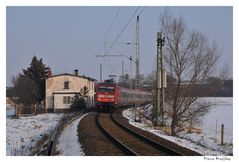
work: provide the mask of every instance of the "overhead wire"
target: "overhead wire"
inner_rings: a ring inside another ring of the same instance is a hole
[[[104,55],[110,54],[109,53],[112,49],[115,44],[121,35],[125,30],[135,15],[139,9],[139,7],[137,7],[135,11],[134,11],[132,15],[128,20],[122,29],[117,36],[113,42],[110,46],[107,52],[106,49]],[[111,24],[112,24],[109,31],[111,31],[113,25],[116,20],[117,17],[119,13],[119,8],[118,11],[116,13],[116,15],[115,15],[113,20]],[[113,69],[115,72],[116,73],[118,74],[119,73],[115,70],[114,70],[112,65],[110,66],[113,68],[110,68],[112,72]],[[108,36],[108,34],[107,32],[107,37],[105,38],[109,37]],[[109,61],[108,63],[106,61],[107,65],[109,62],[110,65]],[[104,44],[105,46],[105,41]],[[108,39],[106,39],[104,39],[106,40]]]
[[[118,8],[113,19],[109,29],[104,40],[104,43],[106,43],[109,35],[117,18],[119,14],[120,10],[120,7],[118,7]]]
[[[137,14],[139,16],[144,12],[147,7],[143,7]],[[136,37],[136,33],[132,32],[134,33],[134,35],[130,44],[133,44],[134,45],[136,41],[135,39]],[[113,50],[117,52],[118,53],[126,55],[124,53],[117,49],[113,47],[110,48],[115,49]],[[132,46],[131,51],[131,53],[133,53],[133,47],[135,46]],[[139,9],[139,7],[135,10],[137,13],[137,9]],[[123,44],[122,42],[121,44]],[[132,54],[130,55],[132,56]],[[135,13],[134,14],[135,16]]]
[[[147,7],[143,7],[138,13],[137,15],[140,15],[144,12]],[[136,33],[135,32],[134,37],[132,40],[133,41],[128,44],[135,44],[134,43],[134,38],[136,37]],[[123,52],[121,52],[121,51],[117,49],[112,47],[112,49],[116,50],[117,52],[123,54]],[[128,43],[123,42],[125,43],[120,42],[116,44],[126,44]],[[138,8],[139,8],[139,7],[138,6]]]
[[[139,11],[138,15],[140,16],[145,10],[147,7],[146,6],[142,8],[141,11]]]
[[[113,19],[109,29],[104,40],[104,55],[108,55],[111,50],[113,49],[117,51],[119,53],[123,53],[118,50],[117,50],[114,48],[113,47],[116,43],[120,37],[122,33],[123,33],[137,13],[139,14],[137,15],[140,15],[145,11],[146,7],[143,7],[139,12],[137,11],[141,8],[139,7],[137,7],[126,23],[123,27],[121,31],[118,33],[116,37],[112,43],[109,47],[107,51],[105,45],[108,39],[110,33],[111,33],[113,26],[119,15],[120,9],[120,7],[118,7],[118,8]],[[103,58],[105,63],[106,63],[107,69],[109,72],[113,73],[113,69],[117,74],[119,74],[118,72],[114,70],[112,64],[110,64],[110,65],[112,68],[109,67],[109,62],[105,60],[104,56]]]
[[[108,51],[106,51],[105,55],[107,55],[111,50],[121,35],[127,27],[136,14],[140,7],[137,7],[136,9],[128,20],[127,22],[122,29],[113,42],[109,48]]]
[[[110,68],[108,63],[106,62],[108,62],[105,58],[104,56],[103,58],[104,63],[106,66],[106,68],[109,73],[112,73],[113,72],[111,68]]]
[[[113,26],[115,23],[117,19],[120,12],[120,7],[118,7],[116,12],[115,13],[114,17],[113,18],[110,26],[106,34],[103,45],[104,51],[104,55],[106,52],[106,44],[110,33],[111,33]],[[109,61],[106,60],[104,56],[103,58],[103,61],[106,66],[106,68],[109,73],[113,73],[112,68],[108,67],[110,66],[112,67],[111,63],[109,66]]]

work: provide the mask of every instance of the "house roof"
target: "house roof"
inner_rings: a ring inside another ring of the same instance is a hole
[[[96,79],[84,76],[76,75],[68,73],[62,73],[64,74],[59,74],[50,76],[49,78],[51,78],[61,76],[70,76],[82,78],[87,79],[91,81],[98,81]]]

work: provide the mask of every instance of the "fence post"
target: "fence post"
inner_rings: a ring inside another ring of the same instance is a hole
[[[224,124],[222,124],[221,127],[221,145],[225,144],[224,143]]]
[[[215,133],[215,138],[214,142],[217,143],[217,126],[218,120],[216,118],[216,122]]]
[[[17,103],[16,105],[15,103],[15,116],[18,117],[18,116]]]

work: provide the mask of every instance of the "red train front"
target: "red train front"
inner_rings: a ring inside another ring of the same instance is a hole
[[[113,110],[116,106],[117,108],[118,100],[118,91],[116,83],[113,83],[113,82],[109,80],[102,83],[97,84],[96,89],[96,103],[97,109],[109,111]]]

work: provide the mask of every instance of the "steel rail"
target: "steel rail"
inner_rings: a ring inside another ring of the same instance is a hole
[[[185,155],[181,153],[174,149],[168,148],[168,147],[153,140],[143,135],[138,133],[139,132],[136,132],[128,127],[124,125],[113,117],[113,116],[111,112],[110,117],[112,121],[123,129],[130,133],[136,137],[149,144],[156,148],[161,150],[171,155],[176,156],[185,156]]]
[[[133,156],[137,156],[139,155],[124,144],[121,142],[116,138],[112,135],[105,129],[104,128],[100,123],[99,120],[100,113],[97,113],[96,118],[95,116],[95,121],[98,127],[111,141],[115,144],[127,155]]]

